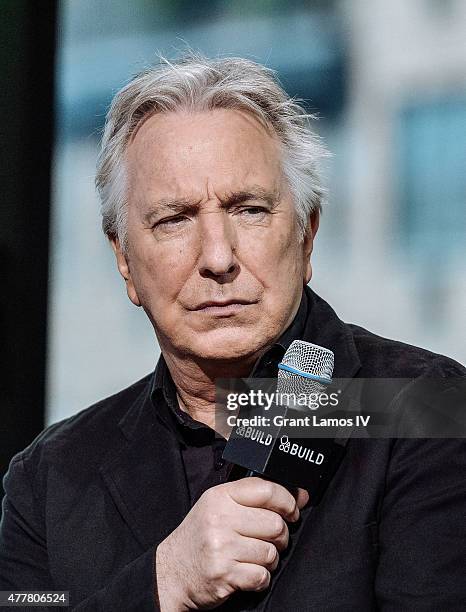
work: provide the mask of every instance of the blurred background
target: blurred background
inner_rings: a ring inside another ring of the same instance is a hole
[[[187,45],[210,56],[229,54],[248,57],[275,69],[287,92],[304,99],[307,107],[321,117],[316,127],[334,154],[326,169],[330,197],[315,244],[312,287],[333,306],[343,320],[364,326],[374,332],[443,353],[464,363],[466,356],[465,314],[466,304],[466,3],[462,0],[216,0],[67,0],[45,3],[41,12],[31,2],[5,0],[2,82],[8,92],[6,113],[1,115],[9,146],[2,155],[2,173],[9,186],[0,233],[3,254],[12,261],[2,309],[2,325],[8,364],[3,435],[8,442],[1,461],[26,444],[46,424],[57,421],[130,384],[153,369],[160,349],[144,313],[129,303],[111,251],[100,229],[99,205],[93,183],[100,131],[112,95],[134,74],[157,59],[156,52],[175,58]]]

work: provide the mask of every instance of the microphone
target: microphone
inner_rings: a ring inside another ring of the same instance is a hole
[[[300,340],[295,340],[288,349],[279,365],[276,397],[286,400],[275,402],[258,416],[257,407],[247,406],[242,407],[236,419],[239,424],[233,427],[223,453],[223,459],[248,469],[248,476],[256,475],[279,483],[289,488],[300,487],[309,491],[312,505],[318,504],[340,463],[345,451],[345,444],[336,439],[322,438],[296,437],[296,419],[310,419],[309,409],[296,402],[296,398],[311,397],[315,398],[331,384],[334,364],[334,354],[329,349]],[[245,425],[250,420],[255,426]],[[256,419],[250,419],[255,413]]]

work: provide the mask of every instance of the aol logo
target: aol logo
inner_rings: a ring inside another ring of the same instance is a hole
[[[288,453],[290,450],[290,446],[291,446],[287,435],[283,435],[282,437],[281,435],[279,449],[280,450]]]

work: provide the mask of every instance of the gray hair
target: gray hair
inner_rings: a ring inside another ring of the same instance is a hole
[[[321,211],[324,194],[320,167],[322,159],[329,155],[318,136],[309,126],[315,115],[308,114],[296,100],[289,97],[277,81],[274,71],[247,59],[232,57],[209,59],[197,53],[190,52],[179,60],[172,62],[162,58],[159,65],[150,67],[136,76],[115,95],[107,115],[97,167],[96,184],[101,199],[102,227],[107,237],[117,237],[124,251],[128,248],[126,230],[127,210],[124,160],[126,148],[134,131],[143,119],[152,114],[182,110],[205,111],[221,108],[242,110],[250,113],[268,129],[272,128],[282,145],[282,170],[294,200],[301,240],[305,234],[310,215],[316,211]]]

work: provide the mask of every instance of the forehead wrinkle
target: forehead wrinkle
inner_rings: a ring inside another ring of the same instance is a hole
[[[222,197],[217,197],[222,208],[227,208],[248,200],[262,200],[268,203],[272,207],[276,206],[280,199],[280,192],[276,188],[271,191],[256,185],[240,190],[233,190],[227,193]],[[186,198],[161,198],[153,202],[150,209],[144,216],[144,220],[148,220],[154,215],[166,209],[175,213],[184,212],[197,213],[203,200],[202,199]]]

